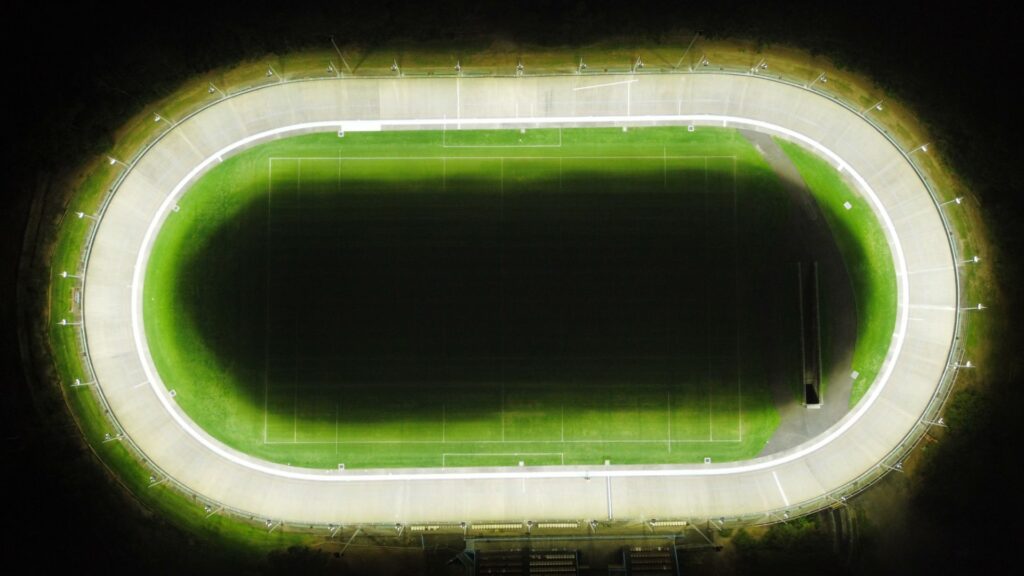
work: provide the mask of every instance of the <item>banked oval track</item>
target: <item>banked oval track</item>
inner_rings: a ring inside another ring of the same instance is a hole
[[[147,459],[185,488],[226,507],[258,517],[296,523],[455,522],[466,520],[701,518],[750,515],[782,510],[836,491],[874,467],[896,448],[922,417],[948,365],[955,334],[958,297],[956,261],[937,205],[905,155],[860,115],[813,91],[752,75],[702,74],[415,79],[328,79],[274,84],[227,97],[173,125],[133,163],[100,217],[88,257],[84,288],[84,328],[93,372],[114,418]],[[266,140],[312,131],[560,126],[681,125],[687,124],[743,127],[777,135],[813,148],[852,178],[884,227],[897,275],[897,327],[882,372],[864,400],[824,434],[792,449],[752,461],[706,465],[622,466],[337,471],[294,468],[262,461],[229,448],[196,427],[178,407],[153,366],[142,325],[142,282],[150,248],[162,221],[195,178],[228,155]]]

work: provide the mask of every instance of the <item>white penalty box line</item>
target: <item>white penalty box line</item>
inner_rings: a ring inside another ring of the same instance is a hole
[[[475,156],[465,155],[424,155],[422,156],[272,156],[268,158],[271,163],[278,161],[394,161],[407,160],[411,161],[492,160],[496,161],[533,160],[681,160],[691,159],[695,160],[722,159],[737,160],[737,155],[582,155],[560,156],[537,156],[515,155],[508,156],[490,155]]]
[[[442,453],[442,468],[447,466],[446,459],[451,456],[473,458],[477,458],[501,456],[522,457],[533,457],[558,456],[560,461],[560,465],[564,465],[564,452],[515,452],[511,453]],[[526,464],[525,460],[521,462]]]
[[[563,160],[627,160],[636,159],[661,161],[670,160],[702,160],[705,178],[709,169],[707,160],[730,160],[732,164],[732,191],[735,199],[736,171],[737,157],[733,155],[663,155],[605,156],[601,155],[579,156],[378,156],[371,157],[363,156],[269,156],[269,178],[273,181],[273,161],[298,161],[297,171],[293,176],[301,182],[301,161],[339,162],[338,179],[342,178],[340,161],[384,161],[407,160],[419,161],[458,160],[536,160],[540,161]],[[712,431],[715,419],[723,415],[716,413],[709,402],[707,419],[709,428],[708,438],[674,438],[671,431],[673,411],[671,398],[666,402],[668,433],[665,439],[606,439],[592,440],[572,439],[519,441],[515,440],[465,440],[460,442],[479,444],[517,444],[530,443],[553,444],[557,443],[576,444],[610,443],[667,444],[670,452],[673,444],[679,445],[698,444],[742,444],[742,385],[737,381],[737,417],[740,422],[737,438],[715,439]],[[294,428],[292,440],[271,440],[264,429],[263,445],[364,445],[435,444],[436,440],[298,440],[297,428]],[[265,411],[264,420],[269,415]],[[265,402],[264,411],[268,409]],[[719,356],[715,355],[708,360]]]
[[[514,144],[491,144],[475,145],[469,144],[463,145],[447,143],[447,134],[449,131],[446,125],[442,127],[442,148],[466,148],[470,149],[475,148],[562,148],[562,128],[558,126],[557,131],[558,138],[557,143],[547,144],[524,144],[520,143]],[[549,131],[552,129],[532,129],[530,133],[536,133],[539,131]],[[518,134],[523,134],[523,131],[519,131]],[[463,132],[460,129],[455,132]]]
[[[505,445],[551,444],[665,444],[669,440],[664,439],[642,439],[638,440],[624,439],[599,439],[589,440],[579,439],[557,440],[431,440],[294,440],[268,440],[263,444],[272,445],[387,445],[412,444],[420,445],[467,444]],[[680,439],[672,438],[672,445],[703,444],[737,444],[743,441],[737,438],[721,440],[697,439]]]
[[[268,178],[273,181],[273,162],[298,162],[299,172],[298,179],[301,184],[301,165],[303,161],[326,162],[334,162],[338,164],[337,178],[340,183],[343,177],[341,168],[342,162],[355,161],[372,161],[385,162],[390,161],[441,162],[442,186],[446,188],[448,177],[447,163],[460,160],[477,161],[497,161],[500,165],[500,176],[503,187],[504,179],[504,165],[506,161],[559,161],[559,181],[561,182],[564,160],[575,161],[597,160],[606,161],[627,160],[658,161],[662,162],[662,172],[667,176],[668,160],[691,160],[704,161],[703,171],[707,174],[709,160],[731,160],[733,164],[733,181],[735,186],[735,167],[738,158],[734,155],[669,155],[664,153],[660,155],[643,155],[535,156],[516,155],[510,156],[469,156],[465,155],[445,156],[436,155],[432,156],[272,156],[268,157]]]
[[[142,293],[147,260],[162,219],[172,208],[189,183],[219,158],[254,142],[266,140],[279,135],[317,128],[332,129],[345,125],[345,121],[332,120],[289,124],[250,134],[215,151],[185,174],[171,190],[154,213],[147,228],[137,255],[131,285],[131,323],[135,349],[153,391],[166,413],[178,426],[209,451],[233,464],[267,475],[314,482],[326,482],[418,480],[459,480],[481,478],[495,479],[529,477],[583,477],[584,471],[505,472],[386,474],[359,475],[358,479],[344,475],[325,475],[319,472],[281,467],[254,460],[211,440],[200,433],[174,403],[158,374],[149,351],[142,319]],[[867,179],[854,168],[848,166],[849,173],[863,191],[881,222],[891,244],[897,276],[898,320],[893,342],[874,385],[849,415],[824,434],[778,457],[707,468],[677,467],[653,469],[601,471],[606,476],[654,477],[727,476],[772,470],[804,458],[826,447],[853,428],[874,407],[890,380],[904,347],[908,322],[909,292],[905,284],[907,259],[893,220]],[[659,115],[653,114],[640,116],[624,115],[604,116],[510,117],[459,119],[465,125],[498,125],[516,122],[531,122],[550,125],[633,121],[668,122],[698,121],[704,123],[719,122],[762,129],[807,146],[827,158],[834,164],[844,164],[843,159],[834,151],[808,135],[775,123],[743,116],[712,114],[685,115],[681,114]],[[367,127],[440,126],[446,122],[441,119],[392,119],[369,123]]]

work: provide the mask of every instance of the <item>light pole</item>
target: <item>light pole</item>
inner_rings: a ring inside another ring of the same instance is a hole
[[[63,278],[70,278],[81,279],[81,275],[72,274],[66,271],[62,271],[60,275]]]
[[[963,199],[963,197],[956,197],[954,199],[940,203],[939,206],[944,206],[948,204],[955,203],[958,205],[962,203]]]
[[[750,69],[750,73],[757,74],[759,70],[766,70],[768,67],[768,65],[765,58],[761,58],[759,62]]]
[[[705,54],[702,54],[697,64],[699,66],[707,67],[709,65],[709,61]],[[693,71],[693,68],[691,66],[690,71]]]
[[[866,108],[859,113],[863,116],[872,110],[882,111],[883,109],[882,105],[885,100],[879,100],[879,101]]]
[[[459,59],[458,58],[456,64],[454,68],[457,74],[457,75],[461,76],[462,74],[461,60]]]
[[[828,80],[825,72],[821,72],[810,84],[806,85],[808,89],[812,88],[814,85],[820,81],[822,84],[826,84]]]
[[[76,214],[79,219],[83,219],[87,218],[95,221],[98,220],[95,216],[87,214],[83,212],[79,211],[80,212],[76,212]]]
[[[950,366],[956,369],[968,369],[973,368],[976,366],[969,360],[962,364],[955,362]]]
[[[269,78],[270,77],[277,77],[277,81],[281,83],[282,79],[278,73],[273,69],[271,65],[268,64],[267,69],[265,76]]]
[[[92,381],[84,383],[79,379],[77,377],[71,385],[72,388],[88,386],[95,384],[95,381]]]
[[[114,166],[112,165],[119,164],[125,167],[125,168],[129,168],[129,165],[125,163],[122,161],[118,160],[112,156],[108,155],[107,158],[109,165]]]
[[[82,324],[82,322],[81,321],[75,322],[70,322],[65,319],[62,319],[58,324],[58,325],[63,326],[77,326]]]
[[[826,498],[834,502],[840,506],[845,506],[847,503],[847,496],[841,496],[837,498],[831,495],[826,495]]]
[[[700,32],[694,33],[694,35],[683,54],[677,62],[673,69],[678,69],[680,65],[699,36]],[[692,72],[692,65],[690,69]]]
[[[960,263],[961,265],[970,264],[976,264],[980,262],[981,260],[979,256],[976,255],[966,260],[962,260]]]
[[[218,88],[211,82],[209,82],[208,87],[208,91],[207,89],[208,94],[212,94],[216,92],[220,93],[222,97],[226,97],[227,96],[223,91]]]
[[[921,151],[927,153],[930,145],[930,143],[925,143],[907,152],[908,156],[913,153],[919,151]]]
[[[522,76],[524,72],[524,67],[521,58],[517,61],[516,72],[516,76]]]
[[[391,71],[397,73],[398,76],[401,76],[401,72],[399,64],[397,63],[397,59],[393,59],[393,62],[391,66]]]
[[[329,61],[329,64],[327,68],[327,72],[330,73],[334,74],[336,78],[340,77],[340,73],[337,69],[333,63],[333,61]]]
[[[642,60],[642,57],[638,55],[631,69],[631,73],[636,73],[637,70],[644,68],[644,64]]]
[[[961,307],[960,310],[963,311],[980,311],[985,309],[985,306],[981,303],[980,303],[975,306],[967,307]]]
[[[879,463],[880,466],[889,470],[903,473],[903,467],[902,462],[897,462],[894,466],[890,466],[884,463]]]
[[[159,114],[160,113],[154,113],[154,122],[158,122],[162,121],[168,124],[173,128],[175,125],[175,123]]]
[[[342,53],[337,45],[333,36],[331,36],[330,40],[333,46],[346,69],[351,75],[352,69],[348,64]]]
[[[577,69],[577,74],[582,74],[583,70],[587,70],[587,66],[582,57],[581,56]]]

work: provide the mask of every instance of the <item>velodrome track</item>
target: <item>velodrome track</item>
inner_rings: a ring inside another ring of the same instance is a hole
[[[94,375],[114,418],[146,458],[187,489],[241,513],[293,523],[345,523],[587,519],[701,518],[748,515],[783,510],[834,492],[880,463],[920,421],[949,363],[958,314],[957,263],[937,205],[905,156],[882,134],[855,112],[804,88],[749,75],[701,74],[435,79],[330,79],[274,84],[226,98],[175,124],[133,164],[100,217],[86,268],[83,322]],[[485,127],[626,125],[728,125],[769,132],[811,146],[851,176],[875,208],[892,248],[897,276],[898,309],[896,334],[878,381],[856,409],[821,436],[791,450],[746,462],[697,465],[339,471],[302,469],[264,462],[234,451],[192,426],[157,375],[146,346],[141,313],[144,269],[158,226],[190,183],[209,166],[244,147],[278,137],[312,131]]]

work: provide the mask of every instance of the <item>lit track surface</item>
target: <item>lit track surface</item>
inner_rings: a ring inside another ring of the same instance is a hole
[[[752,76],[703,74],[643,75],[628,83],[615,76],[454,79],[334,79],[278,84],[226,98],[176,124],[132,165],[100,219],[86,269],[84,324],[93,371],[114,417],[145,457],[187,489],[242,513],[294,523],[422,522],[546,519],[624,519],[738,516],[782,510],[838,490],[884,460],[920,420],[946,368],[956,326],[957,300],[956,262],[937,206],[912,166],[893,144],[860,116],[825,97],[794,86]],[[554,467],[346,471],[301,469],[262,461],[229,448],[196,427],[176,404],[151,363],[142,323],[142,281],[151,245],[162,221],[191,183],[218,160],[261,141],[310,131],[498,127],[690,124],[747,127],[803,143],[842,168],[872,205],[888,237],[897,277],[897,324],[892,346],[875,384],[858,407],[822,435],[790,450],[744,462],[702,465]]]

